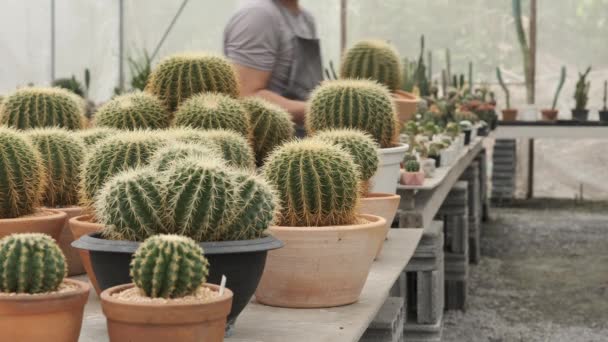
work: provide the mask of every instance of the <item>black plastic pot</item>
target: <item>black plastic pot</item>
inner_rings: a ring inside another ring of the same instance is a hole
[[[272,236],[268,236],[260,239],[248,240],[199,243],[210,265],[207,282],[220,285],[223,274],[227,279],[226,285],[234,294],[231,312],[228,316],[227,333],[231,330],[236,318],[248,303],[255,292],[263,272],[268,251],[284,247],[284,243]],[[129,267],[132,256],[141,242],[106,240],[101,237],[99,232],[83,236],[72,243],[73,247],[89,251],[92,267],[101,290],[122,284],[131,283],[129,272]]]
[[[472,131],[470,130],[464,130],[463,133],[465,134],[464,139],[464,143],[465,145],[469,145],[470,144],[471,136]]]
[[[498,123],[498,119],[497,117],[493,117],[491,122],[490,124],[490,128],[491,130],[495,130],[497,127]]]
[[[582,121],[587,121],[588,119],[589,110],[585,109],[582,110],[572,109],[572,116],[573,120]]]
[[[608,122],[608,110],[600,110],[599,113],[599,120],[602,122]]]
[[[430,158],[435,160],[435,167],[437,168],[441,166],[441,156],[439,155],[433,156],[429,155],[429,159]]]
[[[485,125],[483,126],[478,127],[477,135],[480,136],[487,136],[489,133],[489,127]]]

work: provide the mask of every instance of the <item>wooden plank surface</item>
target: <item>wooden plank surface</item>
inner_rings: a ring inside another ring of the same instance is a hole
[[[237,320],[234,335],[225,340],[231,342],[313,342],[326,342],[358,341],[385,301],[392,286],[411,258],[422,234],[422,229],[391,229],[381,255],[374,263],[359,301],[353,305],[323,309],[286,309],[266,306],[253,302],[248,305]],[[101,311],[99,300],[96,295],[92,294],[86,307],[80,342],[108,342],[108,337],[105,328],[105,319]]]
[[[499,125],[496,130],[491,133],[490,137],[498,139],[536,138],[569,139],[604,139],[608,138],[608,126],[559,126],[521,125],[503,126]]]

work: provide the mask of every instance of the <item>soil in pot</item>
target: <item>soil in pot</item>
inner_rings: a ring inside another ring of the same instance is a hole
[[[400,201],[400,196],[395,194],[381,193],[368,193],[360,200],[358,213],[363,214],[379,216],[386,220],[386,224],[384,227],[384,233],[385,239],[379,241],[375,257],[377,259],[381,252],[384,242],[394,220]]]
[[[233,294],[229,289],[225,289],[223,295],[216,294],[210,299],[182,298],[169,300],[148,298],[139,296],[124,296],[125,292],[133,290],[133,283],[110,288],[102,292],[101,297],[103,313],[107,318],[108,333],[111,341],[182,342],[216,342],[223,341],[226,324],[226,318],[230,310]],[[217,294],[220,288],[216,285],[204,284],[202,290],[212,291]]]
[[[25,294],[0,294],[0,341],[16,341],[73,342],[78,342],[82,323],[84,307],[88,299],[90,285],[84,282],[69,279],[65,279],[61,290],[50,293],[33,295]]]
[[[589,110],[586,109],[582,110],[573,109],[572,112],[572,119],[578,121],[587,121],[588,119]]]
[[[72,217],[68,222],[70,230],[75,241],[84,235],[101,231],[103,229],[103,225],[93,222],[92,221],[92,215],[81,215],[83,216]],[[101,291],[97,281],[95,273],[91,265],[90,256],[88,250],[73,248],[77,250],[83,266],[91,283],[93,286],[97,294],[100,295]]]
[[[66,213],[67,216],[58,241],[58,244],[65,256],[68,268],[68,276],[79,275],[85,273],[85,271],[78,250],[72,247],[71,244],[75,239],[69,226],[69,220],[74,217],[82,215],[82,207],[67,207],[65,208],[57,208],[56,210]]]
[[[60,211],[49,209],[39,209],[33,214],[17,218],[5,219],[0,219],[0,238],[15,233],[43,233],[49,235],[59,242],[61,231],[66,220],[66,213]]]
[[[503,109],[502,111],[503,121],[516,121],[518,112],[516,109]]]
[[[265,305],[294,308],[321,308],[339,306],[356,302],[366,281],[377,250],[377,241],[385,238],[383,228],[387,221],[378,216],[360,215],[362,222],[358,224],[339,226],[313,227],[291,227],[273,226],[269,228],[271,233],[285,243],[285,247],[268,253],[267,265],[256,293],[256,300]]]
[[[541,113],[543,120],[548,121],[554,121],[556,120],[558,115],[558,111],[554,109],[543,109],[542,111],[541,109]]]

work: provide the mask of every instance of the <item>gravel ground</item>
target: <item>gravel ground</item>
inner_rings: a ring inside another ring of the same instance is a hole
[[[443,341],[484,342],[537,342],[608,342],[608,204],[575,205],[571,202],[549,203],[536,201],[515,208],[493,209],[493,222],[484,225],[482,232],[482,262],[470,269],[468,307],[466,312],[447,312],[445,320]],[[542,209],[544,205],[558,209]]]

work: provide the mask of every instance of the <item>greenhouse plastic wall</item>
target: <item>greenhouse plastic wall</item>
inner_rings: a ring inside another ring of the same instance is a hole
[[[445,48],[450,47],[453,73],[466,73],[469,60],[474,63],[475,83],[486,82],[495,89],[500,107],[502,103],[502,93],[495,85],[494,69],[500,65],[508,82],[512,83],[512,102],[521,109],[525,104],[521,58],[511,15],[511,1],[461,0],[386,0],[381,2],[368,0],[348,0],[348,44],[364,38],[382,38],[392,41],[404,56],[414,59],[419,53],[419,35],[425,34],[427,49],[433,52],[433,77],[438,78],[445,63]],[[562,64],[568,68],[568,77],[558,104],[561,118],[569,118],[577,72],[592,64],[589,119],[596,120],[601,102],[602,83],[608,76],[608,22],[606,18],[607,0],[538,0],[538,38],[536,100],[538,108],[549,107]],[[55,76],[82,78],[85,67],[91,70],[91,98],[99,103],[110,98],[119,81],[120,0],[55,0]],[[27,84],[48,85],[51,80],[51,0],[4,0],[0,17],[0,95]],[[565,141],[541,140],[536,142],[536,159],[535,196],[572,197],[577,196],[582,182],[585,198],[605,199],[608,188],[603,179],[608,162],[607,144],[599,141]],[[175,52],[187,50],[202,50],[221,53],[223,26],[242,0],[189,0],[153,61]],[[141,58],[144,48],[151,54],[180,7],[182,0],[123,0],[124,29],[123,34],[125,83],[129,81],[128,57]],[[315,15],[322,42],[322,49],[325,66],[331,59],[338,65],[340,50],[340,0],[302,0],[301,4]],[[525,16],[529,3],[523,1]]]

